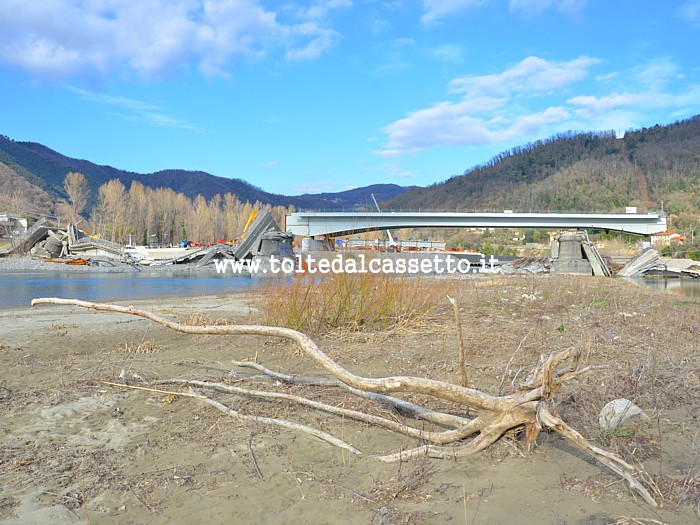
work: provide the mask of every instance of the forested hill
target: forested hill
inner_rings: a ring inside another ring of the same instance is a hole
[[[381,203],[409,189],[392,184],[370,186],[342,192],[314,195],[286,196],[267,192],[243,180],[218,177],[202,171],[164,170],[149,174],[139,174],[68,157],[38,143],[14,141],[0,134],[0,174],[6,173],[6,177],[0,178],[0,194],[3,187],[3,181],[9,182],[10,172],[13,177],[19,176],[35,187],[34,193],[48,195],[55,199],[66,198],[63,183],[68,171],[80,172],[86,177],[91,190],[92,205],[96,200],[99,186],[113,179],[118,179],[128,188],[134,179],[151,188],[170,188],[185,195],[192,200],[200,194],[208,200],[217,194],[223,195],[229,192],[237,196],[241,202],[258,202],[275,206],[294,206],[301,209],[351,209],[357,205],[366,206],[373,192]]]
[[[590,211],[623,212],[626,206],[636,206],[641,210],[665,210],[667,214],[700,214],[700,115],[677,123],[627,132],[623,138],[616,138],[613,132],[563,134],[502,153],[483,165],[475,167],[442,183],[406,192],[385,204],[386,209],[433,209],[475,211],[511,209],[515,211]]]

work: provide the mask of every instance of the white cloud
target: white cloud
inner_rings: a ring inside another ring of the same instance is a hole
[[[556,62],[530,56],[500,74],[477,76],[472,75],[452,80],[449,85],[450,92],[467,96],[483,96],[488,94],[501,96],[516,92],[537,93],[546,93],[552,90],[563,88],[586,77],[590,68],[601,61],[597,59],[583,56],[573,60]]]
[[[291,29],[289,33],[305,37],[309,40],[304,46],[291,49],[285,54],[285,58],[291,62],[316,59],[326,50],[338,42],[341,35],[334,30],[321,28],[314,23],[309,22],[298,25]]]
[[[162,75],[193,63],[208,75],[225,75],[235,57],[263,57],[272,50],[281,49],[290,60],[314,59],[337,42],[339,34],[329,26],[328,18],[334,11],[351,7],[350,0],[317,1],[305,11],[294,14],[293,19],[283,23],[279,14],[265,8],[256,0],[43,0],[36,2],[21,0],[4,0],[0,5],[0,61],[26,70],[38,77],[68,78],[76,76],[98,76],[116,72],[136,73],[145,77]]]
[[[379,48],[382,54],[384,60],[369,71],[368,74],[375,76],[390,76],[410,69],[414,64],[404,57],[404,49],[416,46],[415,40],[408,38],[400,38],[394,39],[388,42],[389,46],[380,45]]]
[[[629,112],[640,114],[660,109],[681,111],[679,114],[687,114],[700,105],[700,85],[692,85],[678,93],[646,91],[635,93],[614,93],[600,97],[592,96],[579,96],[571,98],[567,102],[576,107],[575,114],[580,117],[588,119],[595,119],[606,116],[612,113],[623,109]]]
[[[635,78],[635,82],[640,85],[643,89],[651,91],[663,91],[671,82],[675,82],[683,78],[676,64],[668,58],[660,58],[655,60],[652,60],[633,69],[632,73]]]
[[[538,134],[549,125],[564,122],[571,118],[571,114],[563,107],[559,106],[547,107],[544,111],[518,116],[511,124],[509,123],[503,128],[498,131],[497,138],[497,142],[502,142],[517,141],[524,137],[529,137]]]
[[[687,116],[697,112],[700,102],[700,84],[690,83],[673,62],[665,58],[653,60],[628,70],[597,76],[591,83],[589,70],[601,61],[586,56],[570,61],[551,62],[535,57],[530,57],[500,73],[480,76],[472,75],[455,79],[448,84],[448,94],[461,96],[459,100],[438,102],[427,108],[415,111],[383,128],[386,138],[383,148],[375,152],[383,157],[394,158],[444,146],[469,146],[489,144],[502,144],[506,147],[572,129],[617,130],[647,125],[652,118],[667,119],[668,115]],[[626,86],[634,86],[636,91],[625,91]],[[618,89],[613,91],[609,86],[614,82]],[[578,88],[579,94],[570,93]]]
[[[579,14],[586,4],[588,0],[509,0],[509,7],[512,11],[521,13],[528,16],[537,15],[551,8],[555,8],[558,11],[570,15]]]
[[[271,116],[265,119],[265,123],[273,125],[282,123],[287,121],[287,117],[285,116]]]
[[[71,87],[68,89],[73,92],[85,100],[118,109],[122,111],[121,116],[126,119],[135,120],[154,126],[183,129],[191,131],[204,131],[199,127],[179,118],[167,115],[163,109],[156,105],[151,103],[119,96],[110,95],[99,93],[93,93],[79,88]]]
[[[571,105],[576,106],[575,112],[577,116],[588,119],[595,117],[599,115],[604,115],[614,110],[626,107],[631,107],[648,104],[651,98],[645,94],[631,94],[629,93],[621,94],[614,92],[612,94],[600,97],[588,95],[575,96],[567,101]]]
[[[416,153],[439,146],[467,146],[500,143],[516,140],[536,133],[549,124],[561,122],[569,118],[570,114],[563,107],[551,107],[539,112],[518,116],[514,118],[495,115],[490,118],[481,118],[469,110],[469,103],[441,103],[429,109],[415,112],[405,119],[399,120],[383,129],[388,134],[387,147],[377,154],[386,157],[395,157],[409,153]]]
[[[391,41],[391,45],[396,48],[411,47],[416,45],[416,43],[415,39],[409,38],[398,38]]]
[[[311,7],[307,10],[306,14],[309,19],[320,20],[324,19],[329,15],[331,11],[338,9],[349,9],[353,5],[351,0],[316,0]]]
[[[448,63],[456,63],[456,64],[464,62],[464,57],[465,53],[463,48],[457,45],[449,44],[445,44],[428,51],[428,55],[432,58],[441,62]]]
[[[424,11],[420,21],[425,24],[433,24],[453,15],[470,10],[476,10],[496,0],[422,0]],[[508,0],[510,11],[526,16],[536,16],[551,8],[555,9],[559,12],[571,16],[579,14],[585,6],[588,0]]]
[[[617,77],[619,76],[619,72],[615,71],[610,73],[604,74],[599,75],[595,77],[596,81],[600,82],[602,83],[611,81]]]
[[[326,181],[310,181],[294,186],[292,190],[293,194],[314,194],[332,192],[338,192],[353,189],[358,186],[352,186],[342,183],[334,183]]]
[[[386,20],[379,18],[370,18],[365,21],[365,23],[373,35],[380,35],[390,27],[390,24]]]
[[[453,14],[471,9],[477,9],[489,3],[492,0],[421,0],[425,11],[420,21],[426,24],[430,24]]]
[[[677,12],[682,19],[696,26],[700,26],[700,0],[691,0],[686,2],[679,7]]]
[[[411,179],[416,177],[416,173],[405,169],[402,166],[395,162],[389,162],[384,164],[379,168],[382,172],[386,173],[388,177],[395,179]]]
[[[487,75],[470,75],[452,80],[448,86],[448,92],[453,95],[461,95],[461,100],[439,102],[428,108],[415,111],[406,117],[386,126],[383,130],[387,135],[385,146],[378,154],[387,157],[393,157],[422,151],[439,146],[461,146],[503,143],[534,136],[572,118],[572,111],[561,105],[551,104],[541,108],[528,110],[523,101],[542,98],[546,95],[559,94],[590,75],[589,70],[601,61],[595,58],[583,56],[569,61],[550,61],[537,57],[529,57],[497,74]]]

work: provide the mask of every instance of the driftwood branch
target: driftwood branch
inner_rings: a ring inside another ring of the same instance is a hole
[[[286,401],[305,406],[324,412],[371,424],[412,437],[436,443],[450,443],[464,437],[464,432],[455,430],[440,432],[425,431],[411,427],[383,417],[373,415],[358,411],[330,405],[299,396],[284,393],[252,390],[217,382],[182,379],[159,380],[155,383],[176,383],[194,386],[263,399],[278,400]]]
[[[466,352],[464,344],[463,334],[459,306],[454,298],[447,296],[448,301],[452,304],[454,313],[459,345],[459,362],[461,382],[461,386],[466,387],[468,386],[468,379],[466,365]]]
[[[464,417],[436,411],[395,397],[356,389],[336,379],[330,378],[312,378],[275,372],[258,363],[250,361],[231,361],[234,365],[247,368],[252,368],[261,372],[265,375],[280,381],[291,384],[300,384],[324,386],[335,386],[346,390],[359,397],[378,402],[389,407],[402,416],[425,421],[449,428],[456,428],[464,424]]]
[[[199,399],[225,413],[237,419],[252,421],[265,424],[269,424],[307,433],[340,448],[347,450],[356,455],[363,455],[360,451],[351,445],[331,434],[309,426],[277,418],[273,418],[243,414],[236,410],[226,406],[219,402],[206,396],[201,396]]]
[[[292,341],[332,377],[303,379],[273,372],[256,363],[236,364],[253,368],[280,381],[337,386],[359,396],[381,402],[407,417],[424,420],[448,428],[440,431],[419,429],[381,417],[333,406],[290,394],[250,390],[225,384],[182,379],[167,382],[298,404],[343,417],[349,417],[429,442],[415,448],[377,457],[380,461],[398,461],[421,456],[440,458],[452,458],[472,455],[488,447],[511,429],[525,428],[528,447],[532,446],[543,425],[561,435],[575,446],[627,481],[631,489],[652,506],[656,506],[654,499],[637,477],[635,469],[616,455],[594,446],[558,417],[551,403],[551,395],[563,385],[591,368],[580,368],[580,354],[576,348],[569,348],[542,358],[516,392],[505,396],[493,396],[472,388],[420,377],[400,376],[369,378],[355,375],[330,358],[307,335],[291,329],[256,325],[192,326],[181,324],[140,309],[68,299],[43,298],[33,300],[31,305],[46,304],[68,305],[140,316],[182,333],[225,335],[254,335],[285,338]],[[243,414],[203,394],[196,394],[206,403],[236,418],[280,426],[308,433],[355,454],[362,454],[351,445],[321,430],[285,420]],[[454,404],[456,413],[439,412],[396,398],[399,393],[421,394]]]
[[[633,476],[634,468],[617,455],[593,445],[586,440],[581,434],[561,420],[560,418],[552,414],[545,404],[538,404],[538,417],[541,422],[548,427],[556,431],[576,447],[595,458],[601,463],[627,481],[631,489],[636,492],[649,504],[655,507],[657,506],[655,501],[648,490]]]

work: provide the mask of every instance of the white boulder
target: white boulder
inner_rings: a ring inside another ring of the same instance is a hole
[[[627,399],[621,398],[612,401],[605,405],[599,415],[599,424],[603,430],[610,431],[615,429],[629,420],[637,417],[648,420],[649,418],[642,410],[642,409]]]

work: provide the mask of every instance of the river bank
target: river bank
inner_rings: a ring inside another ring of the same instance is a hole
[[[47,306],[0,311],[0,379],[2,454],[0,458],[0,522],[7,524],[184,524],[204,522],[347,524],[512,523],[514,516],[527,523],[628,524],[633,518],[671,524],[697,521],[700,498],[698,481],[699,359],[697,352],[698,302],[648,290],[617,280],[544,276],[459,280],[451,293],[461,305],[472,387],[495,394],[510,387],[512,374],[553,350],[577,344],[592,364],[607,366],[584,375],[556,396],[561,416],[595,443],[623,455],[629,462],[642,466],[658,488],[664,507],[655,511],[634,498],[614,475],[586,460],[553,434],[543,433],[533,454],[527,455],[515,433],[476,456],[455,460],[414,460],[398,465],[374,461],[373,455],[415,445],[416,441],[358,423],[280,404],[227,395],[222,402],[246,413],[297,419],[345,438],[367,454],[356,458],[305,434],[231,418],[193,398],[115,387],[107,382],[147,386],[155,379],[174,377],[226,379],[236,360],[256,359],[267,367],[292,374],[322,375],[289,344],[253,337],[196,336],[175,333],[141,318],[69,307]],[[389,333],[361,332],[323,336],[317,341],[324,350],[354,372],[375,377],[403,373],[458,382],[457,340],[451,308],[447,305],[427,324]],[[245,292],[187,299],[160,298],[127,302],[180,322],[259,322],[262,294]],[[619,396],[631,399],[653,418],[620,435],[603,435],[597,424],[597,413],[608,401]],[[292,393],[297,388],[258,380],[256,384]],[[332,401],[344,406],[350,400],[332,397]]]
[[[43,259],[36,258],[25,255],[17,256],[0,257],[0,271],[50,271],[73,272],[110,273],[151,272],[179,272],[183,273],[198,272],[210,272],[214,269],[204,268],[196,268],[191,264],[141,266],[128,264],[115,260],[93,258],[91,265],[70,265],[61,263],[49,262]]]

